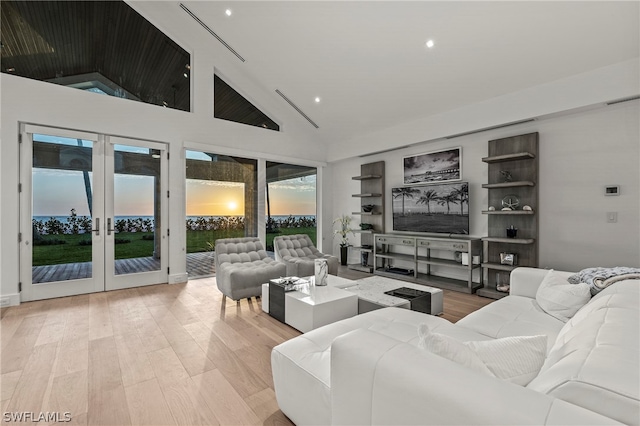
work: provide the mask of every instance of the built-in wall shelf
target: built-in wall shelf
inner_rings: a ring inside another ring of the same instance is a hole
[[[482,214],[499,215],[530,215],[534,214],[534,211],[530,210],[495,210],[491,211],[489,210],[485,210],[487,211],[482,211]]]
[[[517,260],[517,266],[538,267],[538,226],[539,216],[535,211],[539,209],[538,198],[538,189],[539,136],[537,132],[488,141],[488,155],[481,160],[487,164],[487,182],[481,186],[488,191],[487,207],[481,213],[487,215],[487,237],[482,238],[483,252],[482,267],[484,288],[477,291],[478,295],[495,299],[503,297],[508,293],[498,291],[497,288],[509,289],[510,275],[516,266],[502,264],[503,255],[512,254]],[[519,210],[501,210],[504,200],[515,196],[519,201]],[[507,238],[507,229],[518,229],[517,238]],[[520,206],[530,206],[530,210],[523,210]],[[510,181],[505,181],[505,177],[509,177]],[[489,210],[492,206],[496,209]]]
[[[535,186],[535,182],[531,181],[513,181],[509,182],[506,182],[490,184],[482,184],[482,188],[490,189],[503,188],[508,188],[528,186]]]
[[[532,159],[536,157],[534,153],[528,152],[518,152],[514,153],[484,157],[482,161],[489,164],[494,163],[498,163],[502,162],[519,160]]]
[[[494,299],[500,299],[508,295],[508,293],[506,292],[502,292],[488,288],[481,288],[476,291],[477,295]]]
[[[351,248],[358,250],[362,252],[373,252],[373,249],[371,248],[367,248],[360,246],[354,246]]]
[[[363,175],[352,177],[352,180],[363,180],[374,179],[378,179],[382,178],[382,175],[379,175],[370,174],[366,175]]]
[[[506,271],[510,271],[514,270],[517,266],[506,265],[497,263],[482,263],[482,267],[484,268],[497,270]]]
[[[359,194],[352,194],[352,197],[360,199],[360,211],[352,212],[352,216],[358,216],[361,223],[369,223],[373,229],[354,229],[354,233],[359,241],[357,245],[350,247],[353,251],[358,253],[360,258],[358,263],[349,263],[347,268],[359,271],[373,273],[374,263],[373,246],[374,232],[378,233],[384,232],[385,220],[385,161],[378,161],[371,163],[361,164],[360,169],[360,175],[352,177],[352,180],[360,181]],[[368,211],[370,206],[374,206],[370,212],[364,212],[365,206]]]

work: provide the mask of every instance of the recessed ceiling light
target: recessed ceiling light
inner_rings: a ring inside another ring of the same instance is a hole
[[[316,103],[320,103],[321,99],[320,97],[315,97],[315,99],[314,99]]]
[[[429,48],[433,48],[434,44],[434,41],[433,40],[429,40],[426,42],[426,46]]]
[[[188,74],[186,72],[184,73],[183,74],[184,78],[188,78]]]
[[[226,9],[225,12],[226,16],[230,17],[232,14],[232,10],[230,9]]]

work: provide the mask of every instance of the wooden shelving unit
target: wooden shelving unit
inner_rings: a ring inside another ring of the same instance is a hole
[[[506,296],[506,292],[496,291],[498,278],[507,283],[510,272],[518,266],[530,266],[534,267],[538,265],[538,216],[536,212],[538,205],[538,192],[536,183],[538,179],[538,132],[523,135],[488,141],[488,156],[482,159],[488,166],[488,183],[481,186],[489,191],[488,206],[493,206],[495,210],[485,210],[481,212],[488,215],[488,236],[483,239],[483,260],[482,264],[484,288],[477,290],[478,295],[496,299]],[[516,210],[502,211],[501,200],[510,193],[518,196],[520,203]],[[500,263],[500,253],[514,253],[518,255],[518,265],[504,265]],[[517,238],[506,238],[506,230],[510,225],[518,229]],[[515,181],[504,181],[503,171],[508,171]],[[533,210],[521,210],[524,205],[530,206]]]
[[[364,230],[354,229],[354,233],[359,234],[360,245],[352,246],[351,249],[359,252],[361,261],[358,263],[348,264],[350,269],[371,273],[373,270],[374,261],[373,250],[374,233],[384,232],[385,216],[385,161],[378,161],[380,162],[369,163],[361,165],[360,175],[351,178],[360,182],[360,193],[356,194],[352,194],[352,197],[361,199],[361,206],[372,204],[374,205],[373,210],[367,213],[363,210],[351,213],[355,216],[361,216],[361,223],[369,223],[373,225],[373,229]],[[363,260],[365,256],[368,258],[366,264]]]

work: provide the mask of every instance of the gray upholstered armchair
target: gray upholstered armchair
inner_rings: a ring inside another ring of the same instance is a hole
[[[295,235],[287,235],[279,236],[274,238],[274,248],[276,260],[286,263],[286,272],[287,276],[295,276],[302,277],[314,275],[314,259],[326,259],[328,263],[328,272],[332,275],[337,275],[339,262],[337,257],[321,253],[313,244],[308,235],[304,234],[299,234]]]
[[[223,294],[222,304],[226,303],[226,296],[237,301],[243,298],[257,297],[261,295],[262,285],[272,279],[286,276],[286,267],[284,263],[276,261],[269,257],[258,237],[250,237],[238,238],[217,239],[215,245],[215,262],[217,286]]]

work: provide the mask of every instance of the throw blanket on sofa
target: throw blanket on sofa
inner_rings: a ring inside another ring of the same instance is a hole
[[[584,269],[578,273],[571,276],[567,279],[570,283],[575,284],[582,282],[589,284],[592,296],[596,294],[608,286],[616,282],[627,279],[640,279],[640,269],[637,268],[621,267],[606,268],[600,267]]]

